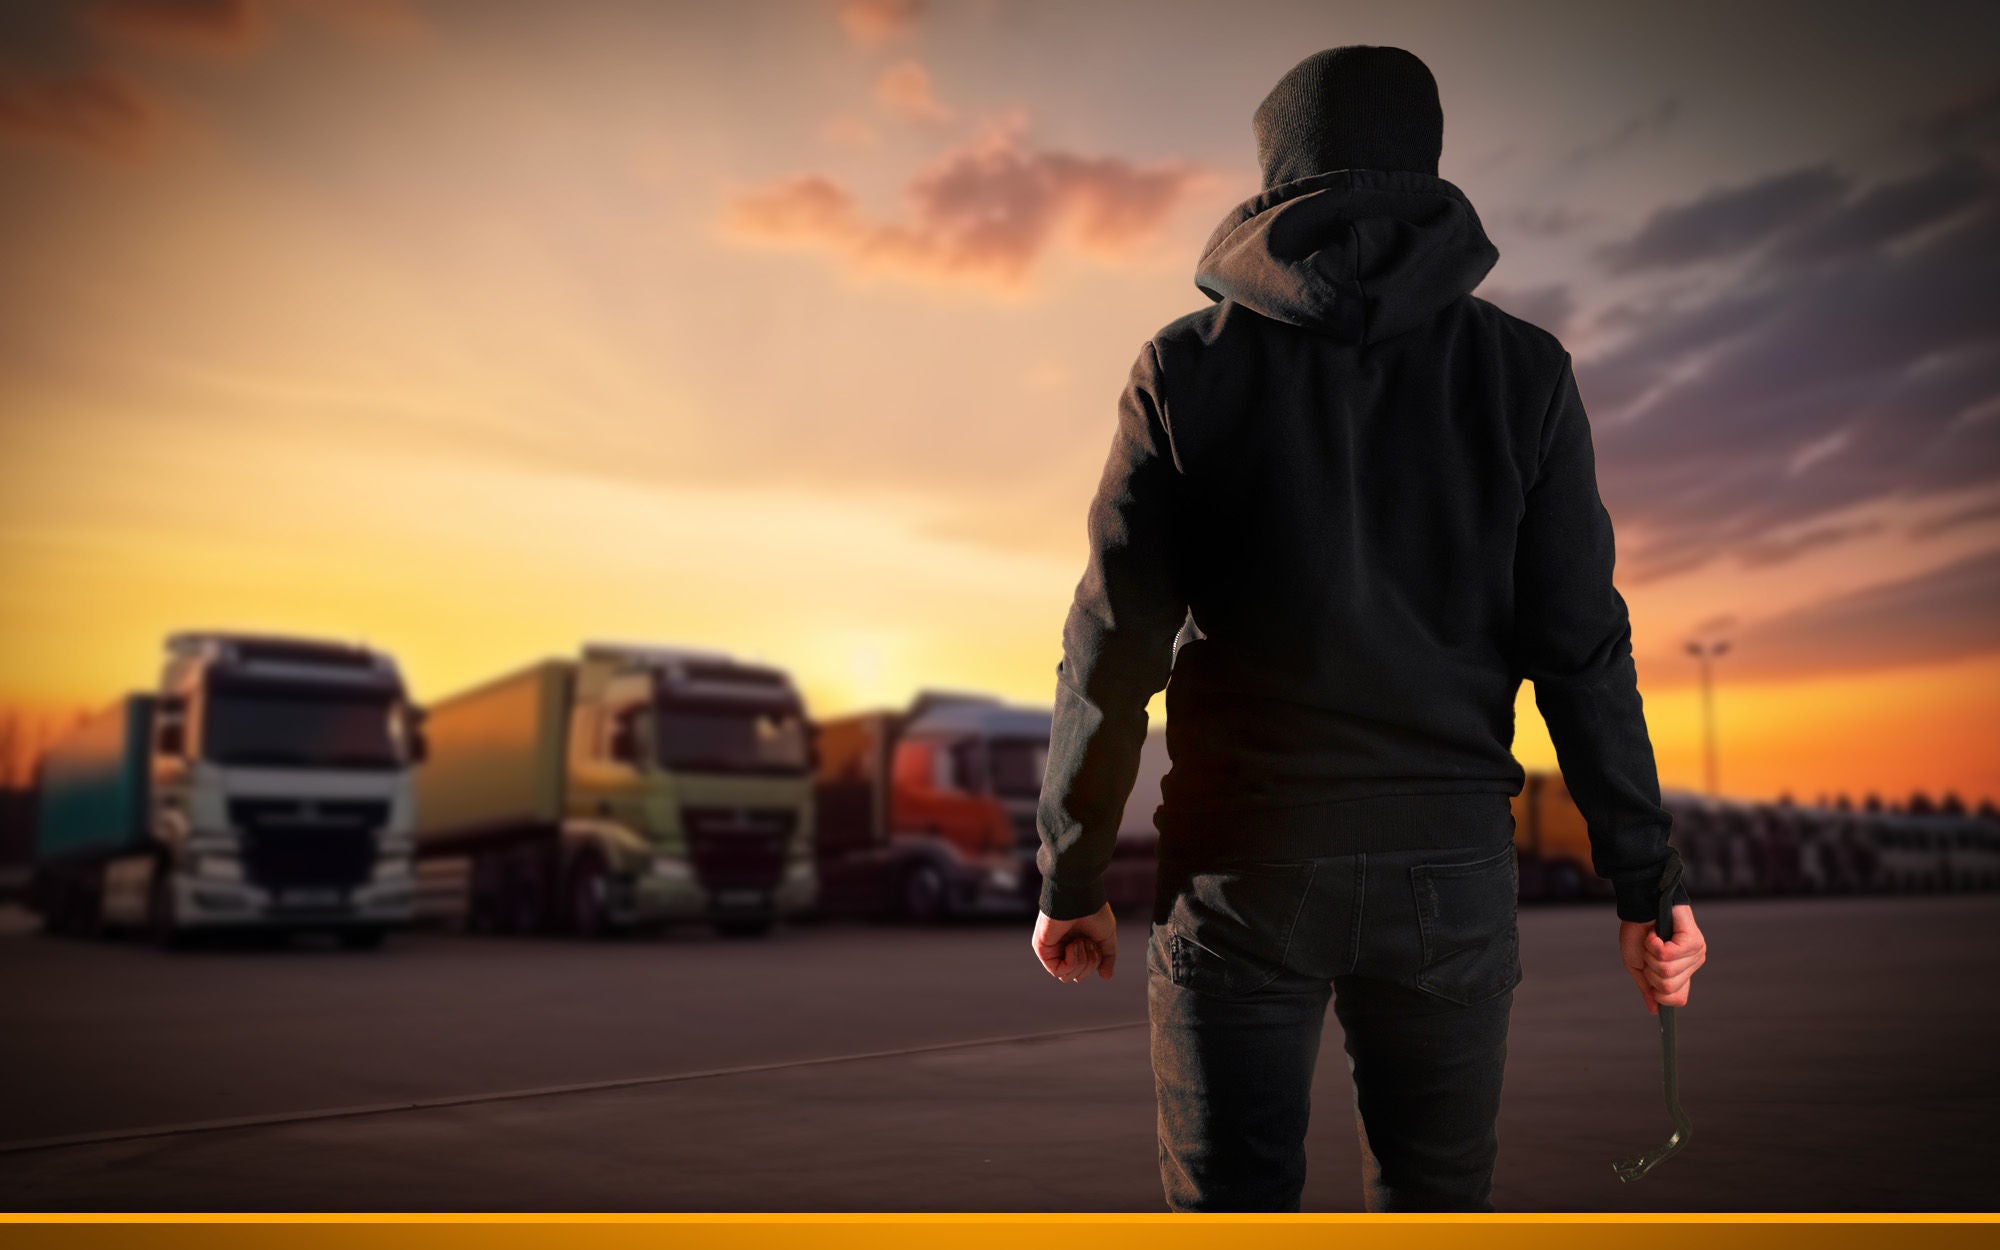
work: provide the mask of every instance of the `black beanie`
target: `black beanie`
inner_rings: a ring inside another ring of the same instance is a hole
[[[1348,168],[1412,171],[1436,176],[1442,141],[1442,114],[1435,79],[1422,59],[1401,48],[1352,44],[1314,53],[1287,72],[1254,111],[1253,122],[1265,189],[1303,177]]]

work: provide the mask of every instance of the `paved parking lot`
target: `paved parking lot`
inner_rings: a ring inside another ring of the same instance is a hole
[[[130,944],[43,939],[15,917],[0,935],[0,1205],[13,1210],[1160,1210],[1144,1020],[1143,924],[1127,925],[1130,956],[1115,981],[1058,986],[1031,964],[1024,927],[995,922],[936,929],[860,925],[794,929],[748,943],[690,933],[612,944],[411,934],[369,954],[315,946],[160,953]],[[1683,1095],[1697,1129],[1689,1150],[1634,1186],[1615,1179],[1610,1161],[1665,1138],[1655,1027],[1617,964],[1609,907],[1527,909],[1495,1199],[1500,1210],[1991,1210],[2000,1096],[2000,1012],[1989,990],[2000,895],[1716,902],[1699,912],[1714,953],[1682,1018]],[[1358,1210],[1358,1148],[1338,1025],[1330,1023],[1316,1090],[1308,1210]]]

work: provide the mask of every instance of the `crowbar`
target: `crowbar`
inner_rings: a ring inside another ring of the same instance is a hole
[[[1662,1003],[1657,1005],[1663,1060],[1665,1097],[1675,1131],[1665,1144],[1647,1153],[1619,1160],[1612,1165],[1620,1180],[1630,1182],[1638,1179],[1686,1146],[1691,1137],[1692,1125],[1679,1100],[1676,1057],[1675,1006]],[[1683,866],[1678,850],[1670,847],[1668,863],[1662,873],[1656,930],[1663,941],[1671,941],[1673,934],[1672,898],[1681,881]]]

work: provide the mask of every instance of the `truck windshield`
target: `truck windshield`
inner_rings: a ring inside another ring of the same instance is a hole
[[[377,769],[401,767],[403,755],[396,700],[386,692],[267,682],[211,681],[201,712],[202,757],[218,764]]]
[[[807,736],[802,711],[795,703],[762,705],[722,702],[699,702],[675,699],[662,702],[656,708],[660,765],[674,771],[795,775],[808,771]]]
[[[989,751],[993,794],[1002,798],[1034,798],[1039,796],[1047,764],[1048,746],[1047,740],[1028,738],[999,738],[992,741]]]

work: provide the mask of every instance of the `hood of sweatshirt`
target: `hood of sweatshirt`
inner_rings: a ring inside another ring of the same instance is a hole
[[[1464,192],[1447,180],[1423,173],[1354,168],[1318,174],[1271,187],[1233,207],[1203,246],[1195,284],[1214,301],[1232,300],[1264,316],[1358,344],[1380,342],[1422,323],[1455,299],[1474,290],[1497,262],[1498,254]]]

